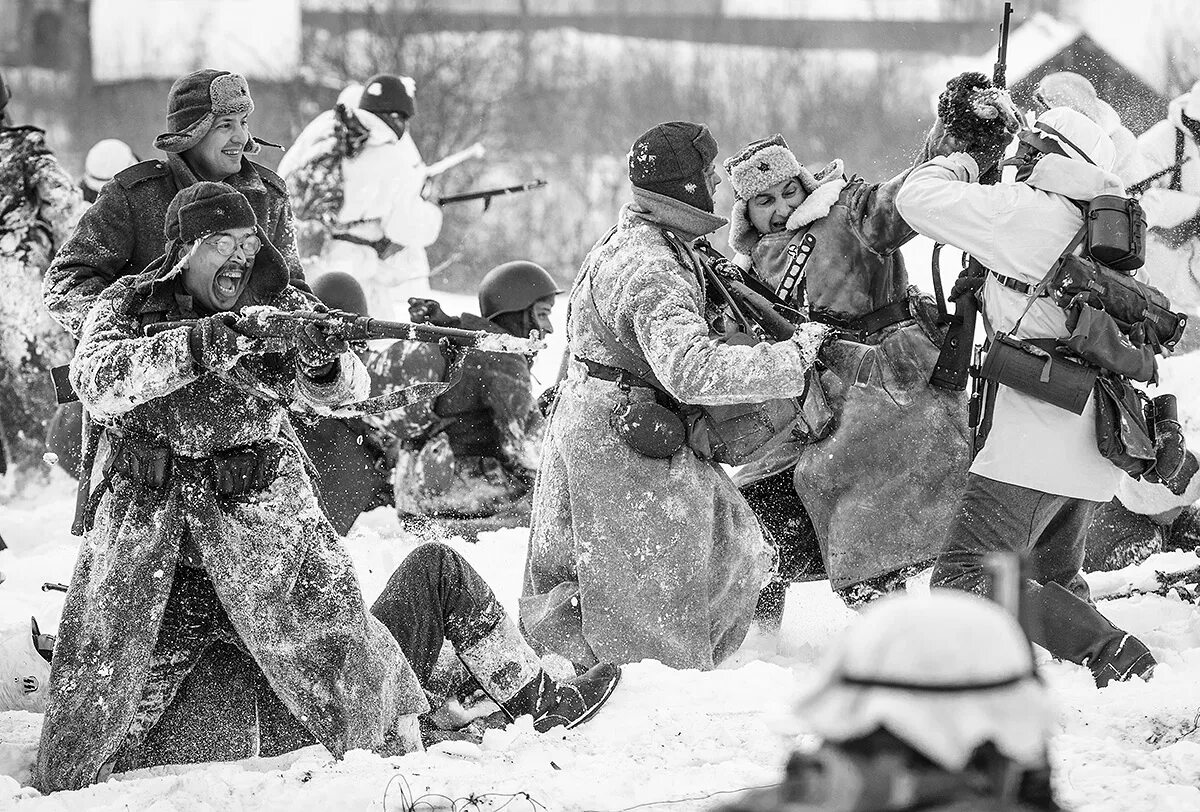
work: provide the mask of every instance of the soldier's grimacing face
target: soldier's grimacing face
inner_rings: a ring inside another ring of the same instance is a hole
[[[236,116],[230,115],[218,118],[209,131],[195,146],[186,151],[194,169],[206,180],[220,181],[240,171],[243,153],[249,141],[248,115],[244,114]]]
[[[763,234],[778,232],[784,230],[788,219],[804,200],[807,196],[798,178],[789,178],[775,184],[748,200],[748,215],[751,223],[757,231]]]
[[[229,229],[209,235],[201,239],[187,262],[183,278],[185,287],[195,300],[211,311],[218,312],[232,310],[247,286],[256,254],[258,239],[253,228],[245,227]],[[234,243],[234,249],[231,255],[226,256],[217,248],[223,237],[230,237]]]

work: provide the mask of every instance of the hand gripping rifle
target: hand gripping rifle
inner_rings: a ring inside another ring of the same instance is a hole
[[[972,357],[972,349],[978,313],[978,302],[973,291],[962,292],[954,299],[955,311],[951,316],[946,310],[941,281],[939,255],[943,244],[934,245],[933,261],[933,281],[943,319],[949,326],[930,380],[931,385],[947,390],[962,391],[966,389]],[[995,87],[1006,87],[1006,63],[1012,3],[1005,2],[996,58],[993,68],[992,82]],[[987,270],[973,257],[969,257],[963,273],[969,276],[984,276]]]
[[[512,353],[533,356],[547,345],[539,338],[522,338],[506,334],[404,322],[385,321],[342,311],[284,311],[265,306],[244,307],[233,330],[253,339],[279,339],[285,348],[294,346],[297,334],[307,324],[319,324],[328,335],[352,342],[380,339],[394,339],[438,343],[444,340],[457,347],[484,352]],[[145,330],[145,336],[153,336],[170,329],[195,324],[196,319],[148,324]]]

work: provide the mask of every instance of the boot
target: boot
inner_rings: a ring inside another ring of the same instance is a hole
[[[533,716],[535,729],[542,733],[558,725],[570,728],[589,720],[610,696],[620,676],[620,667],[609,664],[597,665],[585,674],[558,682],[545,672],[539,659],[509,618],[505,616],[480,640],[458,651],[458,655],[485,692],[499,705],[511,722],[525,713]]]
[[[544,732],[561,725],[569,730],[591,719],[611,695],[620,678],[621,670],[618,665],[606,663],[596,665],[582,675],[563,681],[556,681],[542,670],[535,679],[524,686],[510,699],[499,704],[509,718],[515,721],[517,717],[527,714],[532,715],[535,731]]]
[[[1028,605],[1033,620],[1030,638],[1058,658],[1088,666],[1098,687],[1104,687],[1114,680],[1124,681],[1136,676],[1146,679],[1151,677],[1156,661],[1143,643],[1112,624],[1095,607],[1053,581],[1027,593]]]

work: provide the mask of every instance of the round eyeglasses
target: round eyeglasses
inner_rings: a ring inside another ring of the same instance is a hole
[[[224,234],[217,237],[207,239],[203,241],[214,248],[222,255],[228,257],[233,255],[239,246],[238,240],[230,234]],[[240,246],[245,256],[250,257],[255,256],[262,247],[262,241],[255,235],[249,235],[240,242]]]

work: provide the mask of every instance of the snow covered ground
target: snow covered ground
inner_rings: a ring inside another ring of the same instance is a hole
[[[856,617],[831,592],[826,581],[792,587],[782,629],[774,635],[753,630],[742,649],[715,672],[676,671],[651,661],[627,666],[617,692],[595,720],[574,731],[538,735],[522,723],[490,734],[480,746],[458,743],[436,746],[431,751],[388,760],[359,750],[338,762],[317,746],[278,759],[164,768],[119,775],[102,785],[40,798],[27,784],[41,722],[40,715],[22,712],[0,713],[0,810],[272,810],[328,812],[342,809],[405,810],[421,795],[435,808],[451,809],[451,799],[477,798],[473,807],[460,800],[454,809],[561,810],[706,809],[730,796],[717,794],[776,782],[789,749],[809,740],[790,712],[796,692],[812,679],[822,650]],[[1149,644],[1161,663],[1153,683],[1116,684],[1098,692],[1084,669],[1042,658],[1042,671],[1059,708],[1059,727],[1051,748],[1060,802],[1077,810],[1200,810],[1200,609],[1173,597],[1141,596],[1100,603],[1107,615]],[[0,629],[17,629],[35,615],[45,632],[55,630],[62,605],[62,593],[40,591],[43,582],[68,582],[78,543],[69,532],[74,483],[56,471],[49,482],[0,502],[0,529],[11,549],[0,553]],[[361,518],[347,540],[369,603],[382,588],[389,574],[419,539],[401,533],[392,514],[382,508]],[[478,545],[450,540],[493,584],[503,603],[514,613],[525,558],[526,530],[484,534]],[[1200,441],[1200,353],[1164,363],[1164,390],[1177,392],[1192,439]],[[1090,576],[1097,595],[1152,584],[1154,570],[1174,570],[1200,563],[1193,553],[1159,554],[1140,567]],[[552,382],[561,349],[561,329],[534,371],[545,386]],[[928,275],[919,248],[910,262],[918,280]],[[443,297],[450,312],[469,307],[469,297]]]

